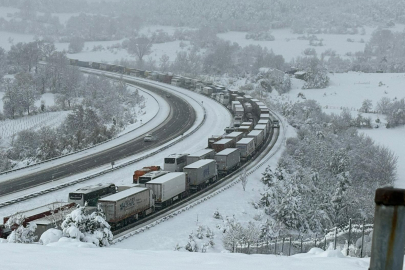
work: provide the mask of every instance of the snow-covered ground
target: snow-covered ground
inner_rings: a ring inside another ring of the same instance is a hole
[[[382,97],[389,97],[392,101],[395,97],[399,100],[405,97],[404,87],[405,81],[405,74],[399,73],[372,74],[353,72],[330,75],[330,86],[325,89],[301,89],[304,81],[292,79],[293,89],[285,96],[290,100],[294,102],[303,99],[298,97],[298,93],[303,93],[307,99],[311,99],[315,100],[323,107],[325,112],[330,113],[341,114],[341,107],[347,107],[351,109],[354,117],[359,113],[358,110],[362,106],[362,102],[366,99],[372,100],[373,110]],[[405,128],[401,127],[386,129],[384,125],[380,125],[379,129],[363,129],[360,131],[373,138],[377,144],[385,145],[394,152],[398,157],[397,173],[398,177],[397,181],[395,185],[400,188],[405,188],[405,167],[401,165],[405,163],[405,145],[403,141],[405,138]],[[371,117],[372,121],[378,118],[384,123],[386,122],[384,115],[374,114],[361,114],[366,117]]]
[[[337,54],[343,56],[349,52],[353,53],[359,51],[364,51],[365,43],[370,39],[371,35],[375,28],[365,27],[366,32],[365,36],[360,34],[353,35],[317,34],[315,35],[319,40],[323,39],[323,46],[310,46],[308,40],[301,40],[297,38],[304,35],[302,34],[293,34],[290,29],[275,29],[270,32],[275,37],[275,41],[255,41],[251,39],[245,39],[246,32],[229,32],[218,34],[217,36],[225,40],[238,43],[242,47],[250,45],[258,45],[273,50],[274,54],[282,54],[285,60],[289,61],[298,56],[303,56],[303,51],[307,48],[314,48],[319,56],[323,52],[329,49],[335,50]],[[397,24],[394,28],[390,28],[391,31],[403,31],[404,25]],[[351,39],[355,42],[348,42],[347,39]],[[359,42],[363,39],[364,42]]]
[[[216,270],[231,269],[235,270],[256,269],[281,269],[288,270],[292,269],[311,270],[339,270],[343,269],[348,270],[366,269],[369,265],[369,259],[348,258],[343,256],[340,251],[329,251],[323,252],[316,250],[312,253],[302,254],[289,257],[270,255],[249,255],[232,253],[210,254],[169,251],[136,251],[125,249],[80,248],[62,247],[53,245],[47,246],[16,244],[0,244],[0,251],[2,255],[2,267],[9,270],[26,269],[95,269],[99,270],[122,269],[162,269],[169,270],[173,269]]]
[[[172,92],[172,95],[184,93],[182,97],[188,101],[197,111],[197,120],[191,129],[193,129],[201,123],[204,113],[201,104],[205,107],[207,115],[204,125],[195,133],[173,147],[165,150],[158,154],[127,167],[118,170],[100,177],[95,178],[83,183],[79,184],[35,198],[6,207],[0,209],[0,220],[4,217],[21,210],[31,209],[33,205],[44,205],[50,202],[57,201],[66,201],[69,192],[84,186],[99,183],[114,183],[119,185],[132,183],[132,176],[134,171],[144,166],[157,165],[163,165],[163,158],[173,153],[191,153],[207,147],[207,138],[213,135],[222,134],[225,127],[229,126],[232,120],[230,114],[226,108],[211,99],[199,94],[177,87],[161,84],[168,87],[169,91],[173,89],[180,92]],[[111,167],[107,165],[57,181],[28,190],[2,197],[0,201],[5,201],[64,183],[69,182],[75,179],[87,176]],[[153,151],[151,150],[116,162],[117,165],[139,157]],[[162,104],[161,109],[163,115],[167,115],[168,106]],[[85,154],[92,153],[92,149],[84,152]],[[54,163],[50,162],[43,165],[50,166]],[[150,122],[145,126],[161,117],[157,117]],[[20,172],[15,172],[14,177],[18,176]],[[6,174],[1,178],[8,179]],[[103,147],[111,147],[111,145],[103,145]],[[31,170],[37,170],[35,165]],[[191,97],[195,98],[197,102],[190,98]],[[137,131],[129,134],[137,134]],[[151,130],[150,126],[147,130]]]

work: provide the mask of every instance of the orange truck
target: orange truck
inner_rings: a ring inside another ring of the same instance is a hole
[[[141,169],[135,171],[133,175],[133,183],[138,183],[138,180],[140,176],[142,176],[147,173],[153,171],[160,171],[161,169],[161,167],[159,166],[151,166],[147,167],[144,167]]]

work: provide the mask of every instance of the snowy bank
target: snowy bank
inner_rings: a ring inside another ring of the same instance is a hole
[[[268,255],[249,255],[230,253],[221,253],[217,254],[207,253],[196,253],[169,251],[160,252],[152,251],[136,251],[124,249],[89,248],[71,248],[61,245],[46,246],[17,244],[0,244],[0,252],[2,256],[2,269],[12,270],[17,269],[96,269],[100,270],[121,269],[183,269],[204,270],[209,269],[216,270],[231,269],[235,270],[244,269],[279,269],[288,270],[292,269],[309,270],[341,270],[366,269],[369,265],[369,260],[336,256],[330,256],[329,251],[319,254],[303,254],[291,257]]]

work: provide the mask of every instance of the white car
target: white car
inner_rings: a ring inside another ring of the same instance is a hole
[[[150,134],[146,134],[146,136],[144,138],[144,142],[152,142],[153,140],[153,136]]]

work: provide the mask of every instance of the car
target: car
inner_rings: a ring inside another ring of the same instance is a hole
[[[152,142],[153,140],[153,136],[150,134],[146,134],[144,138],[144,142]]]
[[[170,94],[166,94],[166,97],[169,98],[172,96]]]

